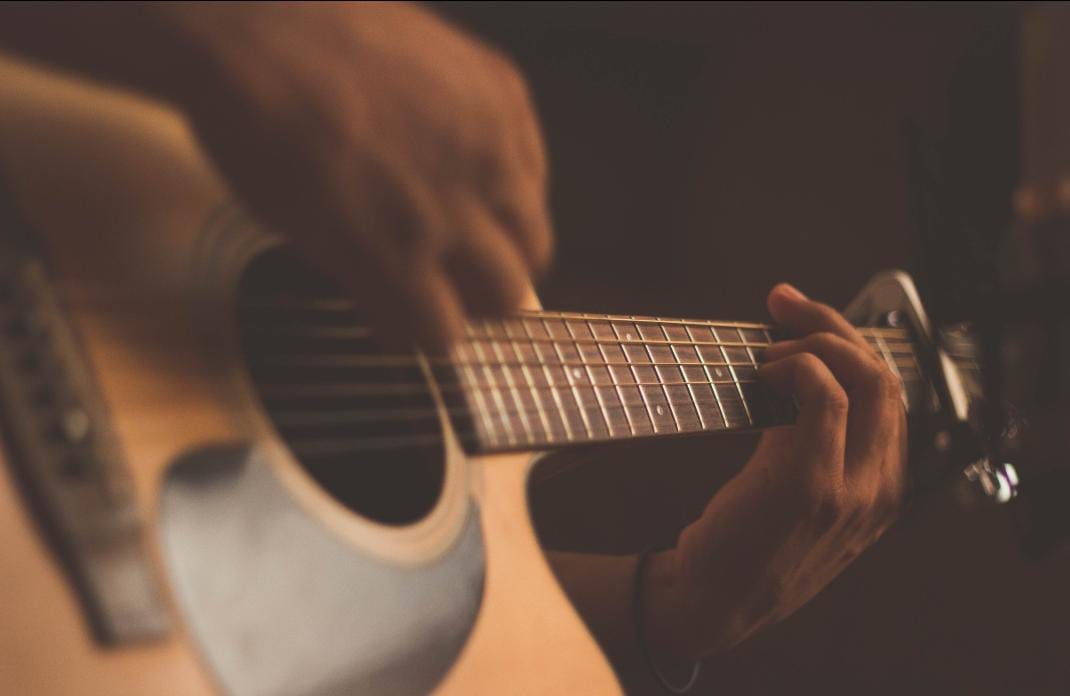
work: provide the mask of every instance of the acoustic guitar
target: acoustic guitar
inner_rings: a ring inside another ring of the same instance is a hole
[[[0,208],[0,409],[4,446],[0,476],[0,694],[234,694],[617,693],[617,679],[548,568],[527,516],[527,476],[540,451],[606,441],[752,429],[791,421],[793,408],[764,392],[754,373],[772,329],[764,324],[543,312],[532,295],[526,311],[502,320],[470,322],[466,338],[447,356],[383,353],[339,292],[243,215],[177,115],[160,104],[6,59],[0,62],[0,165],[6,185]],[[892,272],[877,277],[847,312],[903,382],[906,405],[947,441],[980,395],[977,361],[967,332],[949,332],[938,342],[908,277]],[[963,460],[916,456],[915,482],[940,477]]]

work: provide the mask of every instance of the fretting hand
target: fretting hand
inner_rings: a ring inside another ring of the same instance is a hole
[[[887,529],[898,513],[904,492],[906,443],[905,413],[898,380],[851,325],[832,308],[810,301],[789,286],[780,285],[769,295],[768,306],[777,323],[802,338],[777,343],[767,349],[759,377],[774,390],[797,401],[799,412],[795,425],[767,430],[747,466],[715,495],[701,517],[683,531],[676,548],[651,558],[647,566],[643,619],[656,660],[680,665],[735,645],[750,635],[790,615],[820,591]]]

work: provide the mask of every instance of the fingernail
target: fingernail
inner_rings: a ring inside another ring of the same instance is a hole
[[[806,300],[807,298],[804,294],[792,285],[788,283],[781,283],[777,288],[778,293],[787,298],[792,300],[799,301]]]

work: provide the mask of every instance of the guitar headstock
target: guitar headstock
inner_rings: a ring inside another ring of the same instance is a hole
[[[904,395],[910,422],[910,460],[912,493],[915,498],[936,486],[961,475],[966,488],[1000,504],[1016,496],[1018,481],[1017,473],[1012,464],[996,460],[990,443],[997,437],[1012,433],[1009,424],[992,422],[987,404],[981,348],[977,337],[967,323],[941,329],[932,325],[911,278],[902,271],[890,271],[878,275],[869,282],[845,311],[845,316],[858,326],[899,329],[912,344],[920,379],[904,381]]]

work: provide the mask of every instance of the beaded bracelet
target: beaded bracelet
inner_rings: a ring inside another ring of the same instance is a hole
[[[635,625],[638,646],[643,659],[651,673],[659,684],[669,694],[687,694],[693,688],[697,681],[700,673],[701,663],[696,662],[689,678],[684,686],[677,686],[670,683],[659,670],[652,657],[643,627],[642,614],[642,596],[644,568],[649,557],[656,549],[649,547],[640,553],[637,560],[633,588],[633,618]]]

